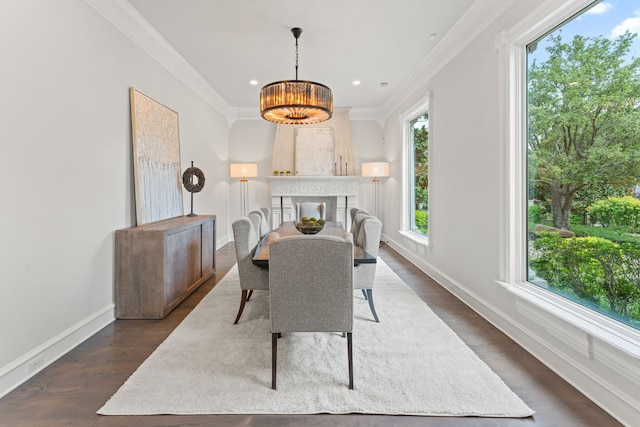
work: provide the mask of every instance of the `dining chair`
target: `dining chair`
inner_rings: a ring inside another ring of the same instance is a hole
[[[350,211],[351,223],[350,232],[352,233],[354,241],[354,243],[357,237],[357,228],[355,218],[357,214],[362,214],[368,216],[369,214],[366,210],[359,208],[355,207],[357,208],[351,208]]]
[[[303,217],[321,219],[326,219],[326,202],[296,202],[296,218],[299,222]]]
[[[249,216],[253,223],[257,233],[258,233],[259,238],[265,237],[264,236],[269,233],[270,229],[267,219],[262,208],[249,212]],[[257,218],[252,216],[256,214]]]
[[[356,243],[372,256],[377,257],[380,241],[382,224],[375,216],[366,216],[360,220]],[[361,289],[363,294],[369,305],[370,309],[375,321],[379,323],[379,318],[376,312],[373,299],[373,290],[375,278],[376,266],[375,262],[370,264],[360,264],[354,268],[354,289]],[[357,214],[356,217],[360,216],[362,214]]]
[[[272,340],[272,388],[276,390],[277,354],[278,337],[283,333],[300,332],[340,332],[347,337],[349,389],[353,389],[353,366],[352,343],[353,315],[353,242],[350,232],[345,232],[344,237],[315,235],[304,235],[285,237],[271,243],[269,267],[270,309]],[[321,349],[310,349],[310,351],[318,351]]]
[[[247,217],[240,217],[232,223],[232,227],[234,236],[234,241],[241,291],[241,297],[240,306],[234,324],[237,324],[243,312],[246,303],[249,299],[253,290],[269,290],[269,270],[265,268],[259,267],[253,264],[252,258],[259,240],[251,220]]]
[[[253,211],[246,215],[252,223],[254,232],[257,239],[260,240],[262,236],[260,235],[260,231],[262,219],[261,215],[254,211]]]
[[[352,225],[352,232],[354,240],[355,241],[357,245],[357,240],[361,227],[363,221],[371,216],[366,211],[362,210],[360,210],[355,214],[354,219]]]
[[[271,209],[267,207],[261,207],[260,209],[263,213],[267,222],[267,226],[269,231],[273,230],[272,229],[271,218]]]

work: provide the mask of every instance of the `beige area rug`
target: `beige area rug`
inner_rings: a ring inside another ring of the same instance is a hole
[[[347,344],[341,334],[301,333],[283,335],[278,344],[278,391],[271,390],[271,338],[268,311],[268,292],[256,291],[247,305],[239,324],[233,325],[240,297],[236,265],[97,413],[107,415],[192,414],[280,414],[351,413],[438,416],[525,417],[535,413],[431,311],[383,261],[379,260],[374,291],[375,303],[381,322],[376,324],[360,291],[355,292],[354,309],[354,390],[348,390]]]

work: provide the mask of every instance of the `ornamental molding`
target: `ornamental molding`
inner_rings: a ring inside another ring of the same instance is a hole
[[[335,177],[331,176],[329,177],[267,177],[271,187],[271,193],[272,197],[287,196],[357,196],[358,192],[358,182],[361,177],[349,177],[345,176]]]

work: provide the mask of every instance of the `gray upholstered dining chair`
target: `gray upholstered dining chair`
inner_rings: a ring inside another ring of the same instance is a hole
[[[272,340],[272,388],[276,390],[277,354],[278,337],[283,333],[296,332],[340,332],[347,335],[349,383],[349,388],[353,390],[353,366],[352,343],[353,315],[353,242],[350,232],[345,232],[344,237],[315,235],[284,237],[270,244],[269,274],[270,282],[270,309]]]
[[[254,227],[260,239],[264,236],[269,233],[270,229],[267,219],[262,209],[256,209],[258,210],[251,211],[248,215],[254,224]],[[256,217],[252,216],[255,215]]]
[[[373,256],[377,257],[380,241],[382,224],[375,216],[365,216],[359,222],[359,228],[357,234],[356,244],[361,247],[368,253]],[[373,290],[375,278],[376,267],[376,263],[371,264],[360,264],[354,268],[354,289],[361,289],[363,294],[367,300],[372,314],[376,322],[380,322],[375,309],[373,298]],[[357,214],[357,218],[362,214]]]
[[[362,223],[365,219],[370,217],[370,216],[366,211],[360,210],[355,214],[354,219],[352,225],[352,231],[351,231],[353,235],[354,241],[357,245],[357,242],[358,234],[361,228]]]
[[[359,208],[355,207],[357,208],[351,208],[350,210],[351,224],[350,231],[353,236],[355,243],[357,236],[357,228],[355,218],[357,214],[360,214],[368,217],[369,213],[363,209]],[[359,217],[362,218],[364,217]]]
[[[251,222],[257,239],[260,240],[262,236],[261,237],[260,231],[262,219],[262,216],[258,213],[254,211],[253,211],[246,215],[247,216]]]
[[[254,265],[252,258],[259,240],[251,220],[247,217],[241,217],[234,221],[232,225],[234,237],[236,255],[241,291],[241,300],[239,309],[234,324],[237,324],[243,312],[246,303],[249,299],[253,290],[269,290],[269,272],[267,269]]]
[[[270,231],[272,230],[271,217],[271,209],[267,207],[261,207],[260,209],[263,213],[266,221],[267,223],[268,230]]]
[[[313,217],[317,219],[326,219],[326,202],[296,202],[296,218],[299,222],[303,217],[311,218]]]

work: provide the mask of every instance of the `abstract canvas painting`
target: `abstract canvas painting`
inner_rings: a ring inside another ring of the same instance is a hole
[[[296,175],[303,176],[329,176],[335,174],[335,158],[334,154],[335,150],[334,133],[333,128],[296,128],[294,136],[295,142],[295,165]]]
[[[132,123],[133,156],[135,183],[136,217],[138,225],[183,215],[183,209],[178,117],[177,113],[134,88],[130,88],[130,96]]]

